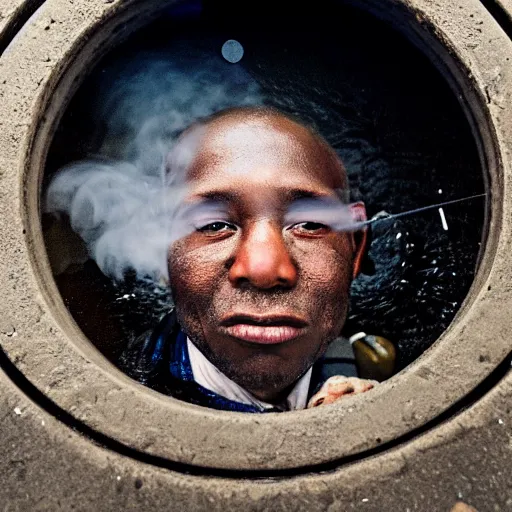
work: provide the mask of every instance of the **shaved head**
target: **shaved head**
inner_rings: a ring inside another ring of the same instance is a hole
[[[230,142],[226,139],[243,144],[243,137],[248,142],[248,133],[252,139],[248,145],[248,151],[254,151],[254,137],[257,133],[261,138],[261,149],[267,153],[273,150],[282,153],[285,146],[292,147],[295,152],[294,159],[298,161],[313,157],[316,162],[317,172],[321,173],[326,180],[330,182],[333,189],[348,190],[348,180],[346,170],[339,156],[323,137],[311,127],[303,125],[299,119],[270,107],[259,107],[250,106],[230,108],[220,111],[195,123],[182,133],[172,154],[180,154],[182,162],[186,162],[187,169],[197,155],[196,150],[199,144],[205,144],[211,146],[210,154],[207,150],[202,153],[203,157],[210,158],[210,162],[216,160],[216,155],[214,147],[216,142]],[[177,169],[182,170],[185,165],[169,165],[171,172]],[[200,165],[200,161],[196,158],[194,163]],[[190,173],[189,179],[193,179],[194,174]],[[286,145],[286,139],[291,143]]]

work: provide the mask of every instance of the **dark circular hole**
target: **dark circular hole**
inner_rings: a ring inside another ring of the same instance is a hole
[[[370,218],[380,212],[397,213],[483,193],[484,182],[476,145],[457,99],[435,67],[401,35],[371,16],[340,2],[329,1],[314,9],[300,7],[266,10],[266,4],[252,4],[247,16],[229,2],[201,2],[182,3],[111,51],[88,75],[70,104],[55,135],[48,155],[44,189],[62,166],[91,156],[132,161],[139,157],[132,141],[146,121],[155,118],[155,133],[147,132],[151,144],[159,137],[171,141],[189,122],[236,102],[261,103],[290,113],[316,128],[339,154],[348,170],[353,197],[364,199]],[[481,246],[484,218],[484,200],[480,198],[438,208],[374,225],[364,272],[352,283],[350,311],[343,333],[347,337],[360,330],[387,338],[398,348],[396,372],[414,360],[440,336],[450,323],[470,288]],[[127,268],[122,281],[116,281],[102,273],[71,228],[68,216],[43,216],[43,230],[58,287],[69,310],[89,339],[115,364],[127,343],[155,326],[170,304],[170,294],[156,282]],[[245,52],[236,65],[222,60],[221,47],[228,39],[240,42]],[[176,90],[195,83],[201,85],[184,100]],[[169,127],[169,114],[185,116],[186,122]]]

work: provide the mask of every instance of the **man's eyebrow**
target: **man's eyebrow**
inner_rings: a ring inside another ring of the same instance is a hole
[[[310,199],[322,197],[323,195],[313,191],[305,190],[293,190],[288,193],[288,198],[289,202],[292,202],[303,199]]]
[[[294,189],[290,190],[284,190],[283,195],[285,200],[288,204],[305,199],[322,200],[329,199],[333,199],[333,195],[326,192],[304,189]],[[242,195],[236,191],[227,191],[223,190],[217,191],[214,190],[197,194],[196,198],[204,202],[217,202],[226,204],[240,201]],[[334,197],[339,197],[339,191],[336,189]]]
[[[349,189],[334,189],[332,192],[335,194],[330,194],[325,192],[321,192],[306,190],[297,190],[291,191],[289,200],[287,201],[290,203],[304,199],[310,199],[322,201],[323,200],[330,200],[335,199],[344,203],[349,203],[350,197],[350,193]]]
[[[212,191],[210,192],[198,193],[197,198],[205,202],[212,202],[227,203],[236,202],[240,197],[238,193],[231,191]]]
[[[317,200],[321,201],[327,199],[333,199],[333,195],[326,192],[322,192],[300,189],[292,190],[287,193],[287,200],[291,205],[291,203],[305,199],[310,199]]]

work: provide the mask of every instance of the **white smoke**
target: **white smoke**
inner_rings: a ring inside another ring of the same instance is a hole
[[[90,135],[101,139],[94,158],[69,164],[56,173],[47,190],[44,207],[45,213],[66,214],[73,229],[86,243],[89,254],[106,275],[121,280],[128,270],[134,270],[140,278],[148,276],[155,280],[167,279],[166,253],[171,242],[185,233],[175,221],[177,209],[185,191],[181,178],[197,142],[189,137],[173,151],[176,140],[181,132],[196,121],[226,108],[264,103],[257,84],[241,67],[226,62],[213,51],[209,54],[203,51],[195,53],[183,43],[170,51],[141,54],[117,65],[116,69],[107,70],[97,89],[94,114],[98,132]]]

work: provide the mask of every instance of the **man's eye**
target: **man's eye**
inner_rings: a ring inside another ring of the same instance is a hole
[[[218,232],[236,231],[236,226],[232,224],[226,222],[220,221],[215,221],[200,227],[197,230],[201,232],[220,233]]]
[[[324,224],[319,223],[315,222],[302,222],[291,226],[291,229],[299,229],[300,231],[312,233],[317,233],[327,231],[330,229]]]

